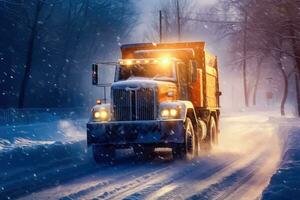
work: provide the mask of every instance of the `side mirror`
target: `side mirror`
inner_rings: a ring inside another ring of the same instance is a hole
[[[98,85],[98,65],[97,64],[93,64],[92,67],[92,84],[94,85]]]
[[[96,86],[106,87],[110,85],[114,82],[115,73],[116,69],[116,66],[111,64],[112,63],[102,63],[100,64],[93,64],[92,67],[92,84]]]
[[[190,62],[191,74],[191,80],[192,82],[196,82],[197,80],[197,62],[196,61],[192,61]]]

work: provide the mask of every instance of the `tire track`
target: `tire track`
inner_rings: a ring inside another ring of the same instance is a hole
[[[133,194],[127,196],[123,199],[129,200],[134,199],[145,199],[149,198],[150,195],[152,197],[149,199],[154,199],[160,195],[173,190],[177,187],[176,184],[172,185],[177,181],[180,181],[185,178],[188,177],[194,177],[196,171],[200,169],[201,166],[205,166],[207,165],[212,167],[208,169],[204,169],[207,171],[201,171],[200,173],[203,179],[204,178],[205,178],[215,173],[216,173],[224,168],[229,166],[233,164],[233,162],[231,161],[226,161],[219,163],[214,163],[214,161],[203,160],[203,161],[196,164],[196,165],[192,166],[186,170],[182,171],[182,170],[174,176],[161,182],[153,184],[151,184],[147,187],[139,191],[138,190],[134,191],[129,191]]]
[[[249,175],[241,178],[241,180],[237,182],[233,188],[228,191],[224,192],[221,197],[215,199],[229,199],[227,200],[236,199],[246,200],[251,199],[260,199],[261,193],[268,184],[274,171],[276,170],[280,162],[282,155],[281,157],[282,150],[279,148],[275,148],[267,145],[267,149],[264,155],[260,158],[260,162],[253,169],[249,171]],[[279,139],[277,136],[277,143],[279,143]]]
[[[211,187],[213,185],[222,181],[225,177],[230,176],[234,171],[242,169],[246,166],[261,155],[264,151],[262,150],[252,155],[245,158],[245,157],[241,156],[235,161],[231,164],[225,167],[216,173],[211,176],[209,176],[205,178],[201,177],[201,173],[197,173],[197,171],[194,175],[192,180],[191,177],[186,177],[185,181],[181,181],[181,184],[175,183],[176,188],[168,192],[163,195],[159,195],[158,196],[159,192],[158,190],[156,194],[150,194],[148,198],[146,199],[173,199],[177,197],[178,199],[178,194],[180,194],[180,197],[184,199],[189,197],[194,193],[200,193],[206,189]],[[186,184],[190,184],[187,190]],[[160,191],[164,191],[164,188],[161,188]]]
[[[133,189],[138,187],[142,187],[150,183],[154,179],[158,180],[158,178],[161,178],[162,174],[165,176],[170,173],[174,173],[175,169],[174,170],[175,166],[171,164],[167,166],[162,168],[158,167],[153,170],[153,168],[150,169],[150,172],[146,171],[145,170],[145,166],[142,166],[142,168],[140,172],[142,174],[138,174],[135,169],[131,177],[127,176],[128,175],[124,176],[126,178],[118,177],[116,178],[118,179],[111,184],[109,185],[105,185],[107,186],[99,189],[101,190],[96,190],[89,194],[81,197],[84,199],[110,199],[115,198],[121,194],[123,194]]]
[[[153,167],[152,166],[148,169],[145,169],[146,166],[142,165],[138,166],[140,167],[128,167],[129,172],[128,170],[124,175],[124,169],[118,169],[119,171],[117,175],[116,173],[112,179],[111,175],[107,180],[98,182],[97,183],[75,192],[61,198],[59,198],[63,200],[70,199],[82,199],[82,198],[86,199],[93,195],[94,194],[107,189],[107,187],[113,187],[113,185],[117,185],[124,182],[124,180],[132,179],[133,176],[135,180],[138,179],[144,178],[146,179],[151,176],[161,172],[162,171],[170,170],[171,169],[171,165],[164,166],[162,169],[160,165]],[[123,173],[120,176],[119,173]]]
[[[187,198],[188,200],[199,199],[214,199],[219,200],[224,199],[228,196],[235,191],[250,179],[255,173],[257,169],[257,166],[262,164],[264,159],[267,154],[266,152],[263,152],[257,161],[256,159],[255,159],[243,167],[235,171],[229,175],[225,177],[219,182],[214,184],[197,194],[195,194]]]

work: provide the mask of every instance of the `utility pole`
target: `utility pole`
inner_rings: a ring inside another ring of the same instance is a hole
[[[243,42],[243,82],[244,90],[245,106],[248,107],[249,107],[248,89],[247,86],[247,17],[248,19],[247,11],[245,11],[244,27]]]
[[[159,29],[160,39],[160,43],[162,43],[162,12],[163,11],[159,10]]]
[[[182,40],[181,39],[181,31],[180,16],[180,11],[179,0],[176,1],[177,13],[177,27],[178,37],[178,41]]]

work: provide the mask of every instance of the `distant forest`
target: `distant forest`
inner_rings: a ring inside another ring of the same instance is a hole
[[[119,56],[118,51],[119,46],[127,37],[135,21],[135,6],[132,1],[124,0],[49,0],[45,1],[39,0],[0,0],[0,67],[1,71],[0,76],[0,107],[75,107],[84,106],[94,91],[86,88],[91,87],[91,64],[101,59],[114,59]]]
[[[0,0],[0,83],[0,108],[15,107],[87,107],[95,103],[95,99],[102,97],[104,91],[91,85],[91,64],[98,61],[115,61],[119,56],[119,46],[130,41],[139,42],[160,42],[160,36],[163,42],[204,40],[208,50],[217,55],[219,60],[222,95],[222,106],[232,109],[239,109],[245,107],[279,107],[282,115],[286,114],[285,105],[300,114],[300,0],[219,0],[207,7],[202,3],[209,1],[191,0],[145,0],[141,1],[127,0]],[[159,22],[159,12],[161,17]]]

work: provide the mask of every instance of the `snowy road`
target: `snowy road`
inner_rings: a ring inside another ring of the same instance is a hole
[[[267,116],[247,115],[242,117],[223,117],[222,122],[222,131],[219,147],[209,155],[203,155],[191,162],[172,161],[168,151],[159,151],[155,160],[147,162],[136,161],[130,151],[120,153],[117,163],[113,166],[95,165],[91,158],[90,152],[86,152],[84,142],[71,143],[63,145],[63,150],[60,145],[46,149],[51,153],[60,155],[51,160],[51,156],[39,162],[34,162],[33,167],[27,163],[28,166],[17,170],[8,170],[2,185],[3,195],[11,197],[21,197],[21,199],[255,199],[259,198],[263,190],[267,186],[281,159],[282,146],[277,127],[269,123]]]

